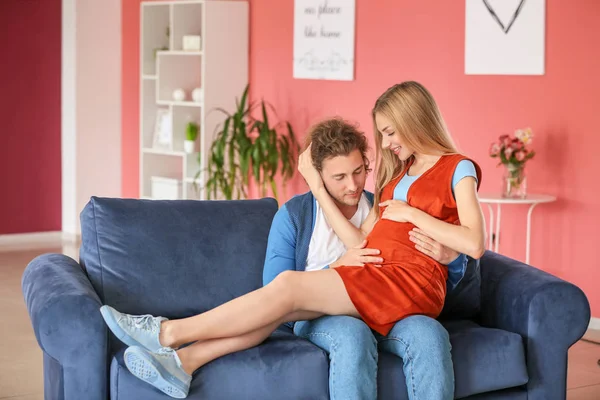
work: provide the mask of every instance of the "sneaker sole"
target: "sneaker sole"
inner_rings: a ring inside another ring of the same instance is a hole
[[[99,309],[105,322],[114,335],[122,342],[129,346],[137,346],[152,351],[152,349],[149,349],[145,346],[137,341],[124,331],[118,324],[108,306],[103,306]]]
[[[139,379],[153,386],[168,395],[174,398],[178,398],[182,399],[187,397],[187,392],[183,390],[175,377],[167,371],[157,361],[134,349],[129,349],[125,354],[124,360],[127,367],[130,372]]]

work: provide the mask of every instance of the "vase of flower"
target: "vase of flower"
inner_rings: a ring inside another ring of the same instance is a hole
[[[492,143],[490,150],[490,157],[501,159],[499,165],[505,165],[505,170],[502,179],[502,196],[509,198],[525,198],[527,194],[527,177],[525,171],[526,162],[532,158],[536,154],[530,147],[533,138],[533,134],[530,128],[516,130],[514,136],[506,135],[500,136],[497,142]]]
[[[511,198],[525,198],[527,194],[527,179],[524,165],[519,165],[507,164],[503,175],[502,186],[502,193],[504,197]]]

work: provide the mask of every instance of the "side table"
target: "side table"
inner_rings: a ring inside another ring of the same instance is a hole
[[[526,264],[529,264],[530,256],[531,218],[533,209],[540,203],[547,203],[557,201],[555,196],[540,194],[529,194],[524,198],[506,198],[499,194],[479,194],[479,202],[487,205],[490,215],[488,238],[489,242],[488,249],[499,252],[499,234],[501,222],[501,206],[504,204],[525,204],[529,205],[529,209],[527,215],[526,253]],[[494,213],[492,205],[496,204],[495,222],[494,220]]]

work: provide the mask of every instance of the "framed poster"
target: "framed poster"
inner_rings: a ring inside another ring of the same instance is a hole
[[[466,0],[465,55],[465,74],[494,75],[543,75],[545,71],[545,0]]]
[[[293,77],[299,79],[354,80],[355,13],[355,0],[295,0],[294,9],[294,38]]]

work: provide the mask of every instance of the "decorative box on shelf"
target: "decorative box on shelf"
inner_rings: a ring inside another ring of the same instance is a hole
[[[201,37],[198,35],[184,35],[183,37],[183,41],[182,46],[184,51],[201,51]]]
[[[151,195],[152,199],[161,200],[175,200],[182,199],[182,182],[177,179],[152,176],[151,179]]]

